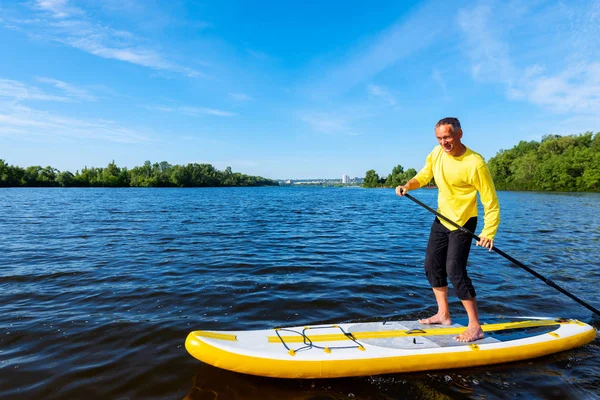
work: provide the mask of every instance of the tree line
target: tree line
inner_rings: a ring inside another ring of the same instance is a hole
[[[381,177],[372,169],[366,172],[362,187],[370,188],[383,187],[395,187],[403,184],[415,176],[417,172],[413,167],[405,171],[401,165],[397,165],[387,177]]]
[[[145,162],[143,166],[138,166],[131,169],[118,167],[114,161],[108,164],[106,168],[86,167],[74,174],[69,171],[61,171],[50,166],[45,167],[35,166],[24,168],[7,164],[4,160],[0,159],[0,187],[208,187],[231,186],[277,186],[279,182],[258,176],[252,176],[234,172],[228,167],[223,171],[218,170],[210,164],[203,164],[191,163],[184,166],[180,165],[172,165],[165,161],[158,163]]]
[[[493,157],[487,163],[497,189],[502,190],[600,192],[600,133],[587,132],[582,134],[565,136],[555,135],[545,135],[540,142],[534,141],[522,141],[511,149],[507,150],[501,150]],[[395,187],[403,184],[416,175],[417,171],[411,168],[405,171],[402,166],[398,164],[387,177],[381,177],[373,170],[367,171],[364,181],[363,187],[371,188],[376,187]],[[436,185],[432,179],[431,185]]]
[[[522,141],[511,149],[507,150],[502,150],[489,160],[488,165],[497,189],[510,190],[595,192],[600,192],[600,133],[587,132],[583,134],[566,136],[554,135],[545,135],[540,142],[532,141]]]

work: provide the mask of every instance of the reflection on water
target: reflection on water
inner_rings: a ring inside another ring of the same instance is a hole
[[[407,199],[398,199],[392,190],[297,188],[227,188],[219,189],[11,189],[0,191],[0,398],[122,398],[257,399],[542,398],[590,399],[600,397],[599,340],[582,348],[526,362],[458,370],[331,380],[278,380],[237,374],[204,365],[188,355],[182,344],[190,330],[220,330],[264,329],[276,326],[368,321],[389,318],[408,320],[429,316],[436,308],[422,269],[426,240],[433,216]],[[501,249],[598,308],[600,295],[595,289],[600,281],[600,194],[499,193],[503,219],[496,242]],[[592,319],[589,311],[496,254],[473,247],[469,264],[482,315],[574,317],[600,327],[600,319]],[[420,190],[413,194],[426,203],[435,206],[436,190]],[[451,297],[451,309],[457,318],[465,317],[459,301]]]

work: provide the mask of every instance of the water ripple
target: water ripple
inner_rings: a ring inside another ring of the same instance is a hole
[[[235,374],[200,364],[187,354],[182,344],[188,332],[197,329],[260,329],[277,326],[426,317],[436,309],[423,272],[424,252],[433,215],[406,199],[398,199],[391,190],[299,188],[209,188],[203,189],[3,189],[0,199],[0,244],[0,398],[136,398],[243,399],[452,398],[502,398],[508,396],[586,398],[600,397],[599,343],[544,358],[502,366],[438,372],[317,381],[272,380]],[[501,249],[598,308],[600,296],[593,288],[600,282],[600,195],[592,194],[501,193],[502,223],[496,242]],[[584,308],[496,254],[474,246],[469,262],[482,315],[574,317],[600,326]],[[434,206],[436,190],[421,190],[414,195]],[[457,319],[466,317],[457,299],[451,296],[451,307]]]

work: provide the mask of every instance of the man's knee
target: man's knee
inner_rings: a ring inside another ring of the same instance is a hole
[[[465,264],[459,260],[448,260],[446,265],[448,278],[453,286],[457,297],[461,300],[467,300],[475,297],[476,295],[472,282],[467,273]]]
[[[445,274],[441,273],[441,271],[435,269],[430,266],[426,265],[425,268],[425,272],[427,279],[432,287],[444,287],[448,285],[447,279]]]

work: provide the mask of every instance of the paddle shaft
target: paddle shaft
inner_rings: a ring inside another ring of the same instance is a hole
[[[556,289],[590,310],[599,316],[600,316],[600,311],[561,287],[551,280],[545,277],[507,254],[493,245],[492,250],[528,272],[544,282],[548,285]],[[477,235],[465,228],[460,226],[435,210],[405,192],[404,196],[408,198],[450,224],[473,237],[476,241],[480,241],[480,239]]]

